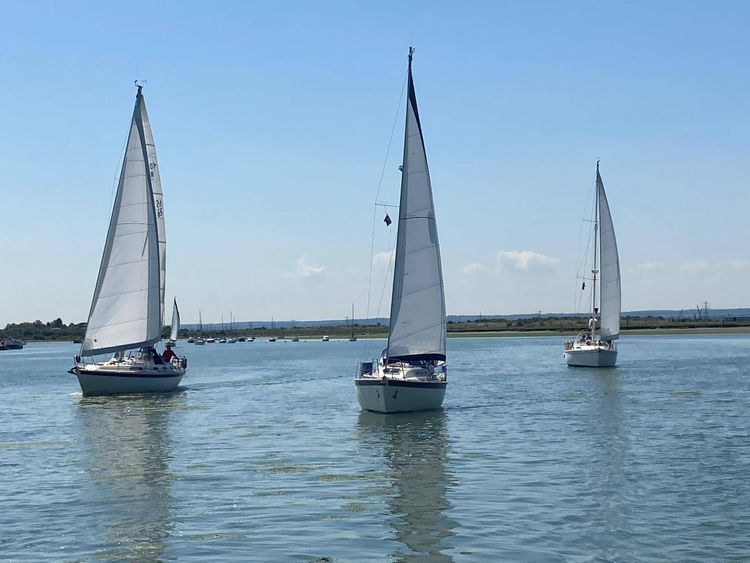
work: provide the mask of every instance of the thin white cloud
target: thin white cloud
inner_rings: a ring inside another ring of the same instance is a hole
[[[750,261],[746,260],[736,259],[731,259],[723,261],[727,266],[737,269],[744,269],[750,267]]]
[[[395,251],[391,250],[392,251],[385,251],[376,253],[373,257],[373,265],[386,265],[390,264],[393,258]]]
[[[678,268],[682,270],[693,271],[700,271],[708,269],[712,265],[707,261],[702,260],[698,261],[685,262],[679,263]]]
[[[639,263],[627,269],[630,271],[643,271],[664,269],[668,267],[668,263],[664,262],[651,261],[647,262]]]
[[[512,251],[501,251],[498,253],[497,260],[499,266],[509,263],[518,269],[528,271],[529,267],[536,264],[545,266],[549,266],[559,262],[559,259],[529,250],[522,250],[520,251],[514,250]]]
[[[716,261],[701,260],[689,261],[649,261],[636,264],[627,268],[628,272],[642,272],[662,270],[678,270],[686,272],[700,272],[710,270],[743,269],[750,267],[750,261],[739,259],[723,259]]]
[[[462,270],[464,274],[472,274],[486,269],[485,265],[479,262],[472,262],[464,266]]]
[[[296,271],[293,273],[286,274],[286,277],[290,278],[307,279],[322,276],[327,267],[320,265],[314,265],[309,263],[309,255],[302,255],[297,261],[296,266]]]

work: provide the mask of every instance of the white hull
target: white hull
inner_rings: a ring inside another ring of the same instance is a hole
[[[83,395],[90,396],[167,392],[176,390],[187,370],[178,364],[148,365],[126,365],[113,362],[101,363],[75,366],[70,372],[77,376]]]
[[[418,383],[393,380],[375,381],[371,378],[361,378],[355,380],[358,402],[363,410],[381,413],[392,413],[435,410],[441,408],[444,399],[447,383]]]
[[[615,367],[618,353],[616,349],[608,349],[592,346],[571,349],[564,352],[565,359],[568,366],[575,367]]]
[[[393,364],[386,367],[381,362],[374,370],[371,362],[358,365],[357,375],[355,379],[358,401],[363,410],[381,413],[391,413],[435,410],[441,408],[447,387],[445,364],[429,368],[406,364]]]

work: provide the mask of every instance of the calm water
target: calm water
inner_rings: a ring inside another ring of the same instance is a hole
[[[160,397],[82,399],[75,378],[65,373],[78,346],[63,344],[31,345],[21,352],[0,352],[0,559],[144,559],[389,561],[513,560],[540,561],[750,560],[750,336],[626,337],[621,344],[620,368],[612,370],[571,369],[563,366],[561,338],[453,339],[449,341],[450,383],[443,412],[383,417],[359,412],[351,375],[366,346],[364,342],[241,343],[194,346],[181,342],[178,351],[190,355],[190,370],[181,393]],[[380,344],[369,343],[370,355],[378,353]]]

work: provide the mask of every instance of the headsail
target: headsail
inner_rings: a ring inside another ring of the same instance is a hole
[[[173,313],[172,318],[171,329],[170,340],[175,341],[178,339],[178,335],[180,326],[180,316],[176,300],[176,297],[173,302]]]
[[[600,230],[600,321],[601,339],[606,340],[618,339],[620,330],[621,294],[620,267],[616,239],[609,207],[597,162],[597,172],[596,181],[598,196],[598,207]]]
[[[139,86],[126,149],[104,250],[89,315],[86,333],[80,354],[85,356],[148,345],[159,340],[161,331],[160,290],[160,271],[158,231],[144,132],[140,116],[143,98]]]
[[[413,49],[410,49],[409,56],[407,103],[400,203],[387,355],[388,359],[433,359],[446,360],[446,335],[444,291],[440,253],[431,185],[424,143],[418,111],[411,67]]]
[[[140,106],[139,117],[142,123],[147,155],[147,167],[150,177],[156,215],[159,246],[160,280],[160,306],[161,324],[165,322],[165,292],[166,270],[166,243],[164,201],[160,178],[160,173],[157,160],[154,139],[144,99],[140,95]]]

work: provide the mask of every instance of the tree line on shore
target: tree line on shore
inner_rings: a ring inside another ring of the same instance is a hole
[[[586,315],[576,316],[533,316],[515,319],[478,319],[462,321],[448,321],[447,326],[448,333],[458,334],[503,332],[512,333],[516,332],[577,333],[586,329],[588,319]],[[81,341],[85,335],[86,323],[70,323],[66,325],[60,317],[47,323],[40,321],[7,324],[5,328],[0,330],[0,340],[11,338],[40,341]],[[736,317],[717,319],[677,319],[660,316],[624,316],[621,321],[621,331],[659,329],[697,329],[750,327],[750,318]],[[351,324],[342,323],[334,326],[314,326],[268,327],[264,326],[235,330],[215,330],[205,331],[204,336],[222,337],[237,336],[317,337],[324,334],[336,338],[349,337],[352,331]],[[360,338],[386,336],[387,325],[379,324],[354,324],[354,334]],[[178,336],[182,339],[201,335],[196,329],[181,329]],[[170,326],[165,326],[163,332],[164,338],[170,333]]]

